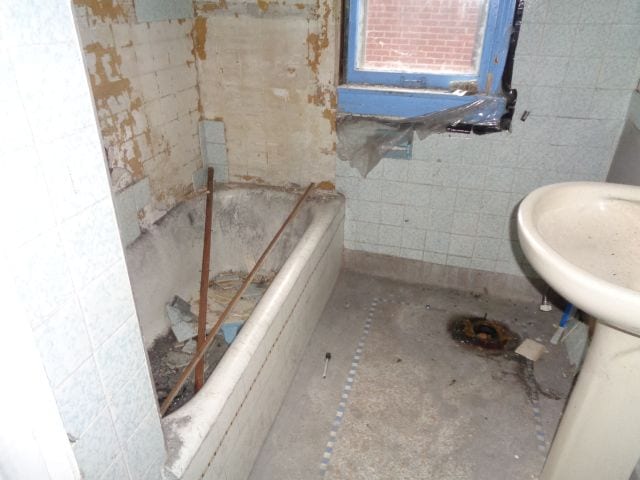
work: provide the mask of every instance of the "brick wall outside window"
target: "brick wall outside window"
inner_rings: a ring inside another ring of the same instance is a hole
[[[486,14],[486,0],[366,0],[366,7],[364,32],[365,37],[361,67],[370,70],[393,70],[421,72],[442,72],[471,73],[476,71],[477,53],[481,44]]]

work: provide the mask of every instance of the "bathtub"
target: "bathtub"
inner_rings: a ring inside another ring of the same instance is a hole
[[[295,220],[290,224],[263,266],[262,272],[278,271],[273,281],[231,346],[197,395],[181,408],[162,419],[167,455],[165,479],[244,479],[249,475],[256,457],[278,411],[297,367],[298,361],[331,292],[340,269],[343,243],[344,201],[340,195],[315,193],[307,200]],[[147,346],[170,326],[164,315],[164,305],[176,293],[185,296],[197,291],[201,257],[204,203],[201,197],[180,205],[161,222],[127,249],[127,261],[144,339]],[[231,185],[216,188],[212,232],[211,278],[221,271],[249,271],[295,203],[298,195],[274,188]]]

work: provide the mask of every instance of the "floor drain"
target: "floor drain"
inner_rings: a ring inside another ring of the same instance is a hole
[[[510,330],[507,326],[500,322],[488,319],[486,317],[462,317],[452,319],[449,324],[449,330],[453,339],[462,343],[479,347],[488,350],[497,351],[512,350],[516,348],[519,343],[519,336]]]

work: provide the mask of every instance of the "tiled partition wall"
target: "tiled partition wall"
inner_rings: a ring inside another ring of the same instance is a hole
[[[0,3],[0,102],[2,108],[0,154],[3,170],[0,182],[4,243],[9,245],[2,253],[27,316],[69,440],[82,475],[85,479],[158,479],[165,456],[162,433],[117,228],[109,182],[78,39],[69,1],[27,2],[23,0],[5,0]],[[21,364],[16,356],[14,369]],[[2,322],[18,321],[13,317]]]
[[[638,80],[640,43],[640,2],[632,0],[566,2],[559,0],[526,1],[522,31],[517,49],[513,85],[519,92],[512,132],[479,136],[439,134],[420,141],[416,138],[411,161],[385,159],[364,179],[344,161],[337,162],[337,189],[347,196],[346,247],[437,263],[511,274],[531,273],[519,249],[513,220],[517,204],[527,193],[541,185],[572,180],[604,180],[624,121],[631,93]],[[519,120],[524,111],[531,112],[526,121]]]

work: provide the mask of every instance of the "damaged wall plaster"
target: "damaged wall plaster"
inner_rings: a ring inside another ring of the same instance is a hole
[[[149,178],[152,196],[151,203],[139,212],[142,225],[152,223],[186,196],[192,190],[192,173],[202,165],[198,132],[199,108],[195,55],[191,36],[194,25],[193,19],[137,23],[132,0],[73,0],[74,8],[105,150],[114,190],[121,190],[145,177]]]
[[[230,180],[281,185],[324,181],[327,188],[333,188],[335,173],[335,126],[338,43],[339,2],[331,0],[307,0],[296,3],[260,0],[220,0],[216,2],[197,0],[194,41],[198,62],[202,110],[205,119],[223,119],[226,129]]]

